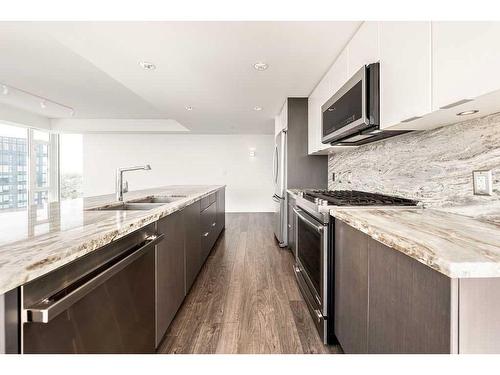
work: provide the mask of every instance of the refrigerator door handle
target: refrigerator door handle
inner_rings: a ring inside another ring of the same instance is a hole
[[[273,179],[275,184],[277,183],[278,169],[278,147],[276,144],[275,147],[273,157]]]

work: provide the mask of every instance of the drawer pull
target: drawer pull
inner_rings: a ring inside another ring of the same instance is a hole
[[[209,233],[210,232],[206,232],[201,235],[204,237],[208,237]]]
[[[216,226],[216,222],[213,222],[212,225],[212,227],[215,227]]]
[[[320,310],[316,309],[314,309],[314,313],[315,312],[318,323],[320,323],[322,318],[323,318],[323,316]]]

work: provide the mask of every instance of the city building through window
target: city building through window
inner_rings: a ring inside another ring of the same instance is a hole
[[[59,197],[58,156],[58,136],[47,132],[0,123],[0,210],[13,209],[22,209],[33,204],[41,208],[50,201],[57,201]]]

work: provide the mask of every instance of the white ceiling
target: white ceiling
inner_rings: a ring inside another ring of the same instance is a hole
[[[360,22],[338,22],[33,22],[0,22],[0,82],[50,99],[75,108],[75,119],[172,119],[196,133],[273,133],[274,117],[278,112],[286,97],[308,96],[359,26]],[[158,68],[147,72],[138,65],[143,60],[153,62]],[[258,60],[270,64],[266,71],[258,72],[252,66]],[[256,104],[264,109],[259,112],[253,110]],[[193,106],[193,111],[186,111],[185,106]]]

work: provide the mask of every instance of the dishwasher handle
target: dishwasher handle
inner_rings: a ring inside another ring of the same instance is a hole
[[[96,288],[101,285],[143,255],[154,246],[164,239],[164,233],[147,237],[144,244],[132,253],[108,268],[60,299],[52,301],[48,300],[43,300],[35,305],[24,310],[25,316],[27,322],[47,323],[61,313],[69,308]]]

